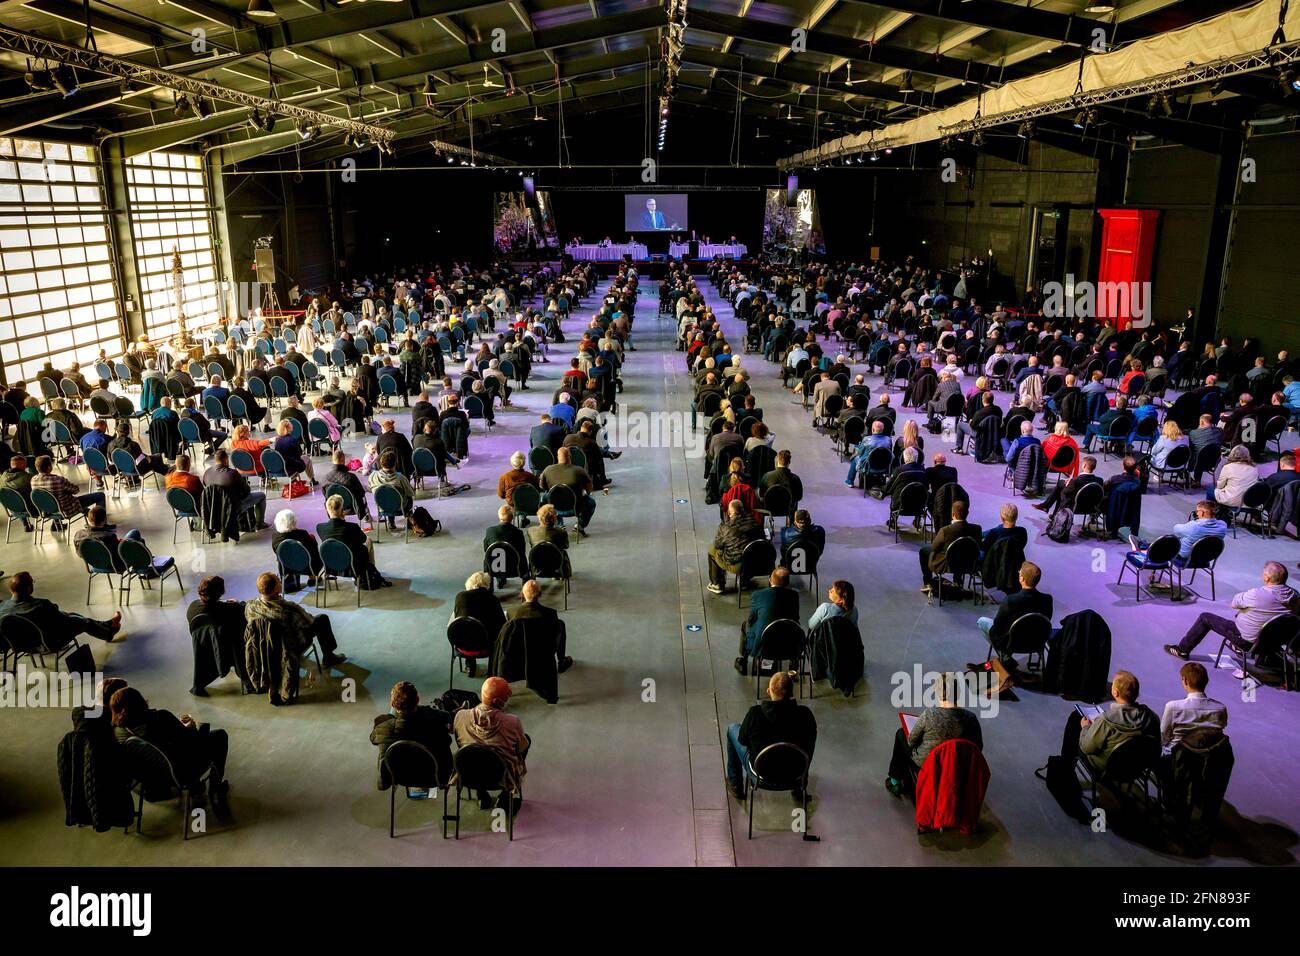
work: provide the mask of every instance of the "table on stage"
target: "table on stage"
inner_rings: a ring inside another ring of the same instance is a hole
[[[578,261],[621,261],[625,255],[629,255],[635,260],[642,260],[648,258],[648,249],[645,244],[633,242],[608,245],[596,244],[575,244],[571,243],[565,246],[565,252]]]
[[[716,256],[721,256],[725,258],[743,258],[747,253],[747,246],[742,243],[701,243],[699,249],[699,257],[705,259],[710,259]]]
[[[686,243],[670,242],[668,249],[668,253],[671,258],[678,259],[684,258],[689,255],[690,247],[690,243]]]

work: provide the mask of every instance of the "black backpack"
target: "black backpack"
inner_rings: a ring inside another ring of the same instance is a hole
[[[1067,508],[1059,508],[1049,520],[1044,533],[1052,540],[1058,543],[1069,543],[1074,514],[1072,510]]]
[[[415,534],[419,537],[431,537],[442,529],[440,522],[433,518],[424,506],[416,506],[409,515],[408,520]]]

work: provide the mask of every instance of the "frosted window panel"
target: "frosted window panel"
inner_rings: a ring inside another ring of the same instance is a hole
[[[67,299],[69,304],[72,305],[87,303],[92,300],[93,293],[91,287],[87,286],[79,286],[67,288]]]
[[[107,243],[107,230],[102,226],[87,226],[83,228],[83,233],[85,241],[89,243]]]
[[[60,251],[56,248],[38,248],[33,251],[33,257],[34,263],[37,268],[41,268],[60,265]]]
[[[92,265],[88,267],[88,274],[91,281],[100,284],[110,283],[112,278],[112,273],[111,268],[107,263]],[[112,292],[111,284],[105,291],[111,298]]]
[[[69,185],[56,185],[51,188],[52,198],[54,202],[73,204],[77,202],[77,191],[76,187]]]
[[[0,358],[3,358],[4,363],[7,367],[16,364],[18,360],[18,350],[16,344],[6,343],[0,347]]]
[[[91,166],[75,166],[73,169],[73,178],[76,182],[83,183],[93,183],[97,182],[96,169]]]
[[[42,292],[40,295],[42,309],[46,311],[65,308],[67,305],[67,293],[64,289],[52,290],[54,291]]]
[[[10,182],[0,183],[0,202],[11,203],[17,203],[21,201],[21,189],[16,183]]]
[[[11,159],[0,159],[0,178],[5,179],[17,179],[17,164]]]
[[[15,326],[16,335],[21,339],[33,336],[40,336],[44,331],[44,323],[41,315],[30,315],[18,319],[14,322]]]
[[[14,294],[18,293],[34,291],[37,287],[36,273],[30,272],[20,272],[9,275],[7,282],[9,292]]]
[[[48,334],[46,338],[46,346],[49,351],[53,352],[72,348],[75,344],[73,334],[70,330]]]
[[[93,308],[89,306],[75,306],[68,311],[74,325],[81,325],[93,322],[95,316]]]
[[[55,245],[59,242],[57,230],[52,228],[31,229],[30,236],[30,244],[33,246],[50,246]]]
[[[57,242],[61,245],[65,245],[79,243],[82,241],[82,230],[77,226],[69,227],[64,226],[50,232],[57,234]]]
[[[66,265],[83,263],[86,259],[87,251],[85,247],[81,246],[63,246],[60,251],[63,264]]]
[[[30,252],[18,251],[4,253],[3,258],[4,269],[8,272],[14,272],[22,270],[30,270],[32,267],[32,256]]]
[[[48,186],[38,185],[30,185],[24,184],[22,187],[22,201],[30,203],[48,203],[50,200],[50,190]]]
[[[25,248],[30,245],[28,234],[25,230],[9,229],[0,229],[0,250],[9,249]]]
[[[65,282],[70,286],[74,285],[87,284],[89,280],[88,270],[84,267],[73,267],[64,269]]]
[[[70,157],[68,145],[59,143],[47,143],[45,146],[45,155],[50,158],[64,160],[68,160]]]
[[[14,323],[11,321],[0,322],[0,339],[4,339],[7,340],[13,338],[14,330]]]
[[[10,299],[15,315],[25,315],[38,313],[40,310],[40,302],[38,296],[34,295],[23,295],[19,296],[11,296]]]
[[[96,318],[101,319],[112,317],[116,317],[117,313],[116,307],[116,303],[111,300],[98,302],[93,307]]]
[[[38,160],[37,162],[18,162],[18,168],[19,172],[18,179],[29,182],[44,182],[48,179],[43,163]]]

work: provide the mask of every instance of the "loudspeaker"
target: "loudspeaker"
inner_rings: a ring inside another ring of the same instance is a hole
[[[273,286],[275,282],[275,270],[273,249],[268,248],[256,248],[255,253],[255,265],[258,284]]]
[[[786,206],[795,206],[797,202],[797,196],[799,185],[798,175],[794,174],[790,174],[787,178],[786,197]]]

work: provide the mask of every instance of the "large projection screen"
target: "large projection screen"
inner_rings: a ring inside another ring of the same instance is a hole
[[[624,195],[625,229],[630,232],[676,231],[688,231],[688,197],[684,194],[628,194]]]

